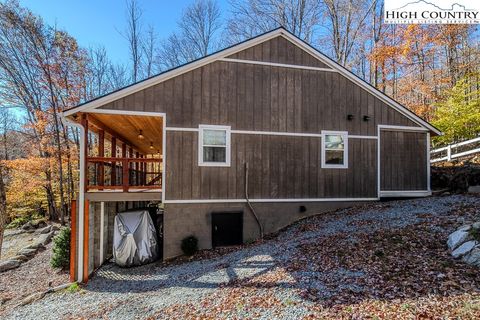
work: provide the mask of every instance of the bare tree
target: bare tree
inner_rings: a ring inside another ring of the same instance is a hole
[[[142,47],[144,58],[143,69],[145,77],[150,77],[154,74],[155,70],[155,54],[157,42],[157,36],[155,32],[154,27],[150,25],[145,35],[143,42]]]
[[[160,47],[157,51],[157,55],[156,64],[158,65],[158,69],[163,70],[170,69],[190,61],[194,60],[198,57],[193,50],[190,50],[189,44],[187,40],[177,33],[172,33],[167,39],[162,42]]]
[[[376,1],[362,0],[324,0],[325,9],[325,13],[327,21],[328,36],[326,37],[330,40],[333,53],[333,58],[342,65],[346,65],[355,47],[358,43],[358,39],[365,25],[366,19],[371,13],[376,4]]]
[[[114,90],[125,87],[126,86],[130,83],[130,79],[128,70],[126,66],[122,64],[110,64],[108,72],[108,78],[109,84],[111,89]]]
[[[183,36],[189,45],[191,45],[191,49],[196,51],[196,55],[200,57],[206,55],[216,48],[215,34],[221,29],[221,16],[219,7],[216,1],[210,0],[197,0],[185,10],[179,24],[179,26]]]
[[[126,9],[127,26],[125,31],[122,34],[128,42],[129,52],[130,52],[131,70],[132,81],[137,82],[141,77],[140,73],[142,60],[142,25],[141,23],[142,11],[137,1],[138,0],[127,0]]]
[[[157,63],[161,70],[168,69],[204,56],[218,48],[220,42],[218,39],[219,34],[222,27],[220,11],[218,4],[213,0],[198,0],[186,8],[178,24],[179,31],[171,34],[167,39],[163,41],[160,47],[157,51]]]
[[[228,31],[230,38],[230,42],[237,42],[268,31],[280,26],[284,27],[305,41],[311,41],[317,24],[319,20],[320,1],[316,0],[251,0],[247,1],[237,0],[231,0],[232,9],[232,17],[228,22]]]
[[[110,61],[108,57],[107,52],[104,46],[98,46],[89,50],[88,71],[86,85],[86,94],[85,99],[89,100],[104,94],[112,90],[111,89],[108,80],[108,74],[110,65]]]

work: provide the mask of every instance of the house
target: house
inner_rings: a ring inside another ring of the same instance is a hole
[[[376,201],[384,197],[420,197],[430,195],[429,145],[431,135],[440,135],[439,130],[284,29],[280,28],[80,105],[64,112],[63,116],[66,123],[80,129],[81,135],[79,197],[72,216],[72,278],[86,281],[90,273],[111,255],[112,227],[115,213],[124,209],[144,206],[151,201],[163,204],[163,258],[167,259],[181,254],[180,245],[182,239],[190,235],[198,237],[200,248],[241,243],[275,231],[303,217],[368,201]]]

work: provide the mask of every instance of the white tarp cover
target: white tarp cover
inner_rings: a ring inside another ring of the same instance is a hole
[[[158,255],[156,233],[154,225],[147,210],[138,210],[118,213],[115,217],[114,227],[113,253],[116,264],[123,267],[127,267],[145,264],[156,260]]]

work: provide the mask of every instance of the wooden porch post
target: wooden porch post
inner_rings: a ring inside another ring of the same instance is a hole
[[[139,175],[140,164],[141,163],[137,162],[135,164],[135,181],[136,185],[142,185],[139,182],[140,173]],[[139,158],[139,152],[137,151],[135,155],[136,158]]]
[[[123,143],[122,146],[122,159],[123,157],[122,164],[122,171],[123,175],[122,180],[123,192],[128,192],[129,176],[129,164],[127,159],[126,146],[127,148],[126,143]]]
[[[146,174],[145,176],[146,168],[146,164],[147,163],[143,162],[141,164],[141,184],[144,185],[146,184]],[[146,157],[142,154],[141,157],[142,159]]]
[[[116,162],[112,162],[111,165],[111,185],[114,186],[116,185]],[[111,157],[114,158],[116,157],[116,137],[112,136],[111,141]]]
[[[105,131],[103,130],[99,130],[98,136],[99,140],[98,149],[98,155],[99,157],[103,157],[105,156],[104,149],[104,143]],[[100,161],[98,168],[98,185],[100,186],[104,186],[104,163]]]

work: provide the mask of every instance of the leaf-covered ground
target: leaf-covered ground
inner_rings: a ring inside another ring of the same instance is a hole
[[[221,255],[207,254],[209,258],[171,266],[151,265],[133,269],[120,269],[111,265],[101,269],[91,282],[78,293],[63,293],[52,295],[32,305],[17,309],[8,316],[15,318],[99,318],[122,319],[142,318],[179,319],[257,318],[268,319],[314,319],[323,318],[368,319],[372,318],[389,319],[426,319],[447,318],[480,319],[480,270],[452,259],[446,247],[446,237],[460,225],[480,219],[480,198],[472,196],[450,196],[445,197],[377,203],[321,215],[301,221],[265,241]]]

